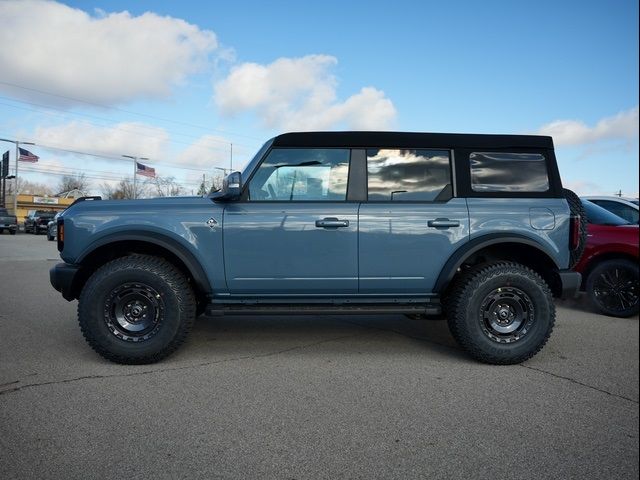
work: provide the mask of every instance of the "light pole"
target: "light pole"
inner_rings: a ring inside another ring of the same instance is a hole
[[[14,194],[14,210],[13,214],[17,216],[18,179],[18,163],[20,154],[19,153],[19,144],[26,145],[36,145],[32,142],[20,142],[16,140],[12,140],[8,139],[0,138],[0,141],[2,141],[15,144],[16,149],[15,168],[15,180],[14,185],[15,183]]]
[[[133,181],[134,179],[133,186],[133,198],[136,199],[137,195],[136,187],[137,165],[138,160],[149,160],[149,158],[145,157],[141,157],[126,155],[121,156],[127,158],[135,160],[134,161],[134,174]]]

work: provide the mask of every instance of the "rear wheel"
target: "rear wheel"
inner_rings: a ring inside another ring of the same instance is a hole
[[[79,299],[78,316],[81,329],[89,345],[101,355],[114,362],[129,364],[141,364],[157,362],[177,349],[184,341],[195,320],[195,298],[187,279],[176,267],[162,258],[143,255],[132,255],[114,260],[104,265],[91,276],[83,289]]]
[[[464,350],[477,360],[493,364],[514,364],[522,362],[534,356],[546,343],[552,331],[555,319],[555,309],[549,288],[540,276],[526,267],[519,264],[508,262],[477,266],[463,274],[452,288],[447,301],[447,318],[451,333]]]
[[[639,269],[638,264],[624,259],[613,259],[602,262],[591,271],[586,282],[586,290],[589,297],[598,310],[606,315],[618,317],[628,317],[639,313]]]

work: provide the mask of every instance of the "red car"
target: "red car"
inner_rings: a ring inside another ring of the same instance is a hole
[[[638,313],[639,301],[638,291],[639,269],[638,265],[640,236],[638,225],[634,225],[591,202],[583,199],[582,202],[585,209],[588,223],[587,228],[588,235],[585,249],[580,260],[574,269],[583,275],[583,287],[596,308],[606,315],[621,317],[627,317]]]

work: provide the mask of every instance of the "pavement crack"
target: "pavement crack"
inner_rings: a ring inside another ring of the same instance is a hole
[[[200,368],[212,365],[226,363],[264,358],[307,348],[344,339],[356,337],[362,335],[360,333],[339,336],[318,341],[260,354],[242,356],[188,365],[148,370],[121,374],[91,375],[82,376],[66,379],[22,385],[18,385],[12,388],[6,389],[0,391],[0,396],[30,388],[71,383],[85,380],[115,378],[119,377],[122,378],[169,372]],[[1,385],[0,386],[17,385],[21,380],[17,380],[12,382]]]
[[[631,402],[637,405],[639,402],[638,400],[608,391],[585,383],[579,381],[572,378],[561,375],[528,365],[521,364],[518,366],[532,370],[561,379],[566,380],[570,382],[605,394]]]
[[[447,349],[451,351],[460,352],[458,348],[448,345],[440,343],[428,338],[409,334],[395,329],[378,327],[369,325],[364,325],[356,322],[345,320],[340,320],[344,323],[359,326],[367,329],[393,333],[412,339],[421,341]],[[558,378],[605,394],[631,402],[635,404],[639,404],[638,400],[608,391],[579,381],[572,378],[553,373],[542,369],[527,365],[521,364],[518,366],[532,370]]]

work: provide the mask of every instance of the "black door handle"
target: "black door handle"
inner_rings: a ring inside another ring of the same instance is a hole
[[[315,226],[319,228],[341,228],[349,226],[349,220],[341,220],[337,218],[333,217],[329,217],[321,220],[316,220]]]
[[[451,220],[447,218],[438,218],[434,220],[429,220],[427,223],[429,227],[438,228],[460,227],[460,222],[457,220]]]

